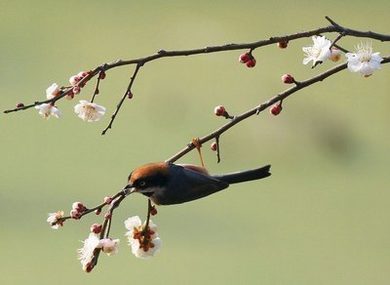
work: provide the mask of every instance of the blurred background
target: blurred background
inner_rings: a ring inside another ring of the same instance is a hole
[[[174,284],[390,284],[389,140],[390,64],[366,80],[357,74],[342,72],[293,96],[284,102],[284,111],[276,118],[265,112],[238,125],[221,138],[222,163],[217,164],[214,155],[205,144],[204,157],[211,173],[221,173],[272,164],[272,177],[262,181],[237,185],[208,198],[183,205],[158,208],[159,213],[153,220],[158,225],[163,244],[162,251],[151,260],[139,260],[132,255],[125,239],[123,221],[129,216],[146,214],[146,198],[135,195],[124,202],[114,218],[112,237],[122,239],[119,254],[111,257],[103,256],[92,274],[83,273],[75,252],[87,236],[92,223],[101,221],[101,217],[89,216],[79,222],[68,221],[64,228],[54,232],[46,223],[47,213],[61,209],[69,211],[74,200],[92,206],[100,202],[104,196],[115,193],[125,185],[128,174],[135,167],[147,162],[164,160],[182,148],[194,137],[203,136],[226,122],[214,116],[213,107],[222,103],[233,114],[238,114],[288,88],[279,81],[282,74],[291,72],[297,80],[306,79],[333,66],[329,61],[314,70],[302,64],[302,46],[311,45],[311,38],[291,42],[285,51],[272,45],[255,51],[257,66],[250,70],[237,62],[241,51],[160,60],[144,66],[134,87],[134,99],[126,101],[111,131],[104,136],[100,135],[128,83],[133,67],[129,66],[109,71],[96,101],[109,109],[103,121],[93,124],[82,122],[72,111],[79,99],[89,99],[95,82],[90,83],[74,101],[61,101],[58,105],[64,116],[60,119],[43,120],[34,109],[1,116],[0,212],[1,234],[0,284],[101,284],[111,283]],[[0,110],[13,108],[17,102],[29,103],[45,98],[45,89],[54,82],[66,86],[70,76],[111,60],[136,58],[152,54],[161,48],[169,50],[189,49],[221,44],[250,42],[328,25],[325,14],[347,27],[390,34],[388,13],[390,4],[387,0],[368,1],[299,1],[296,5],[289,1],[16,1],[0,0]],[[374,50],[389,56],[389,43],[373,42]],[[339,44],[351,49],[363,39],[347,38]],[[198,163],[197,154],[191,153],[179,161]]]

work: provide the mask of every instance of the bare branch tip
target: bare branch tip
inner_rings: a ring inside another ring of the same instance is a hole
[[[330,22],[333,26],[340,27],[340,25],[338,24],[328,16],[325,16],[325,19]]]

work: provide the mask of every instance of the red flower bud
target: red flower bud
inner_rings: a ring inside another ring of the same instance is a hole
[[[105,80],[106,75],[107,74],[103,71],[100,71],[99,74],[99,79],[103,80],[104,78]]]
[[[254,58],[252,58],[245,63],[248,68],[252,68],[255,67],[256,63],[256,59]]]
[[[278,104],[274,104],[272,107],[271,106],[270,113],[275,116],[279,114],[282,111],[282,107],[281,103],[276,103]]]
[[[282,42],[278,42],[277,45],[279,48],[283,49],[287,48],[288,44],[288,41],[280,41]]]
[[[126,94],[128,98],[128,99],[132,99],[133,98],[133,94],[129,89]]]
[[[224,116],[226,114],[226,110],[224,106],[220,105],[218,106],[216,106],[214,110],[214,114],[217,116]]]
[[[90,262],[83,268],[85,272],[89,273],[93,270],[94,266],[92,262]]]
[[[18,103],[16,106],[16,108],[23,108],[25,105],[22,103]]]
[[[251,58],[251,56],[249,52],[248,52],[241,54],[239,57],[239,62],[244,63],[248,62]]]
[[[283,83],[288,84],[296,83],[295,82],[295,80],[293,76],[289,74],[286,74],[282,75],[281,79]]]
[[[151,211],[150,209],[150,214],[153,216],[157,215],[158,212],[155,206],[152,206]]]

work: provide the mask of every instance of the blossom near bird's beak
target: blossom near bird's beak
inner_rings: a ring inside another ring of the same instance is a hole
[[[125,186],[122,191],[123,191],[123,192],[126,196],[131,194],[135,192],[136,192],[136,188],[131,184],[129,184]]]

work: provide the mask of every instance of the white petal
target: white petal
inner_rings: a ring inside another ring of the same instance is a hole
[[[132,231],[133,229],[138,227],[142,225],[142,222],[139,216],[133,216],[124,221],[125,226],[128,230]]]
[[[379,54],[381,53],[377,52],[375,53],[373,53],[371,59],[371,61],[375,62],[380,63],[384,60],[383,59]]]
[[[348,69],[352,72],[359,72],[362,66],[363,65],[359,62],[355,61],[349,61],[348,64]]]
[[[78,104],[74,106],[74,111],[77,115],[78,114],[80,113],[83,106],[82,104]]]
[[[313,59],[309,57],[305,57],[303,60],[303,64],[306,65]]]
[[[50,111],[52,112],[49,114],[57,118],[60,118],[61,114],[60,110],[57,108],[53,106],[52,107]]]
[[[83,242],[83,248],[79,249],[78,250],[78,258],[83,266],[84,267],[88,265],[92,260],[94,256],[93,253],[95,249],[100,247],[100,240],[98,235],[93,233],[90,233],[89,237]]]

